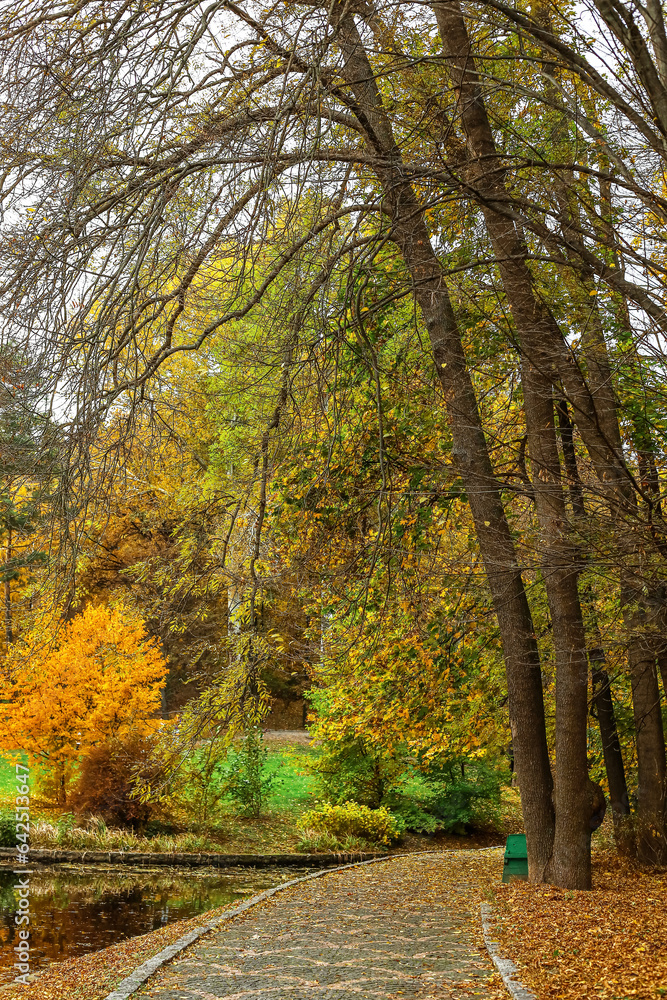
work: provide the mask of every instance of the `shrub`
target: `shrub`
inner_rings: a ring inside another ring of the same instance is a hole
[[[463,755],[453,755],[424,760],[401,745],[394,747],[391,752],[372,745],[362,738],[342,735],[339,739],[326,739],[321,746],[318,756],[309,766],[317,775],[322,797],[333,804],[355,802],[373,809],[384,806],[395,816],[399,817],[403,828],[415,833],[432,834],[441,831],[462,834],[471,828],[498,829],[502,827],[501,793],[503,784],[508,784],[510,777],[506,761],[492,758],[469,758]]]
[[[455,831],[467,826],[478,827],[489,827],[497,825],[500,821],[501,792],[504,778],[503,769],[496,762],[481,760],[467,760],[463,758],[457,758],[440,765],[433,765],[425,775],[435,792],[431,810],[441,821],[443,829]],[[438,785],[443,789],[438,795]]]
[[[170,777],[168,785],[168,791],[164,797],[164,804],[178,815],[187,825],[205,829],[215,822],[218,817],[221,800],[225,792],[225,762],[228,748],[213,739],[196,748]]]
[[[339,804],[323,803],[302,815],[299,825],[303,831],[335,837],[339,841],[347,837],[355,837],[370,843],[381,844],[386,846],[399,837],[403,830],[403,824],[385,808],[371,809],[364,805],[354,802],[346,802]]]
[[[11,848],[17,846],[16,831],[16,821],[14,816],[9,813],[2,813],[0,816],[0,847]]]
[[[71,807],[77,814],[97,814],[109,822],[137,829],[143,828],[150,818],[154,807],[152,803],[141,801],[135,794],[136,781],[139,774],[145,777],[150,769],[155,766],[151,762],[153,740],[146,736],[132,735],[124,739],[101,744],[93,748],[81,762],[79,780],[70,800]]]
[[[227,761],[223,771],[224,790],[233,800],[242,814],[258,818],[267,797],[276,781],[276,775],[266,771],[268,752],[263,742],[263,735],[259,726],[251,726],[245,733],[239,749],[231,749],[228,754]]]
[[[330,834],[318,833],[312,830],[302,831],[302,835],[297,843],[297,851],[311,853],[324,853],[360,852],[369,849],[368,841],[358,837],[347,836],[341,839]]]
[[[362,738],[323,743],[318,758],[311,763],[312,770],[317,774],[323,795],[329,802],[338,803],[354,801],[374,809],[380,806],[386,793],[396,782],[405,766],[400,760],[380,753],[369,747]]]
[[[399,816],[403,822],[406,830],[415,833],[432,834],[443,828],[442,824],[438,817],[429,811],[428,803],[423,801],[418,802],[394,792],[388,796],[388,800],[395,815]]]
[[[57,821],[56,830],[56,842],[60,847],[68,843],[72,832],[75,827],[75,818],[72,813],[68,812],[60,815]]]
[[[414,770],[412,775],[388,794],[387,803],[391,810],[403,818],[406,828],[415,832],[431,833],[440,830],[462,834],[469,828],[496,828],[501,822],[501,786],[509,780],[504,768],[494,761],[472,760],[461,757],[453,757],[432,763],[419,772]]]
[[[425,763],[399,746],[392,754],[380,752],[360,738],[324,742],[318,757],[310,766],[317,775],[323,797],[334,804],[355,802],[373,809],[384,805],[393,814],[400,817],[404,828],[412,832],[431,834],[439,831],[463,833],[470,828],[497,828],[501,823],[501,788],[510,781],[506,763],[494,760],[452,756]]]

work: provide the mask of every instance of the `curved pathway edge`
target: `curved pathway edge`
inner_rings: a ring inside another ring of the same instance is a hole
[[[106,996],[103,1000],[127,1000],[152,974],[195,941],[224,922],[237,916],[266,899],[283,890],[298,883],[321,877],[327,874],[354,867],[390,860],[390,856],[385,855],[381,857],[332,868],[323,869],[312,874],[288,881],[265,891],[252,897],[233,909],[226,911],[218,917],[203,926],[195,928],[144,963],[129,976],[120,983],[116,989]]]
[[[351,868],[391,861],[407,855],[385,855],[372,859],[321,870],[306,876],[291,880],[274,887],[252,897],[233,909],[227,910],[218,917],[203,925],[195,928],[145,962],[119,984],[104,1000],[126,1000],[144,984],[147,979],[178,954],[205,934],[279,892],[296,884],[323,877],[329,874]],[[519,996],[510,990],[515,1000],[536,1000],[527,991]],[[458,851],[424,851],[414,853],[415,855],[461,853]],[[476,849],[480,851],[497,850],[497,847]],[[489,952],[495,964],[497,959]],[[485,944],[489,950],[485,931]],[[501,972],[504,982],[507,987],[506,979]]]
[[[491,906],[483,902],[480,906],[480,910],[484,942],[487,950],[508,991],[514,1000],[537,1000],[536,996],[519,982],[515,978],[518,969],[512,960],[500,956],[498,943],[491,938],[490,919],[493,913]]]

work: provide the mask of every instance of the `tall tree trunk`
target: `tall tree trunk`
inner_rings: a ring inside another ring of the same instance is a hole
[[[466,170],[466,187],[478,201],[493,245],[506,294],[521,338],[521,352],[548,377],[560,381],[573,408],[575,419],[600,482],[606,484],[609,497],[617,503],[626,497],[631,478],[619,445],[620,437],[616,434],[607,435],[603,412],[612,383],[599,380],[597,389],[605,389],[604,398],[597,399],[578,366],[557,322],[537,292],[527,262],[527,250],[516,228],[503,164],[498,155],[471,46],[466,24],[458,0],[432,0],[443,48],[459,101],[458,114],[465,133],[469,160]],[[619,494],[609,489],[610,484],[626,487]]]
[[[591,647],[589,654],[591,665],[593,700],[599,726],[611,805],[614,828],[615,842],[620,853],[627,854],[632,853],[632,840],[629,827],[630,806],[623,757],[617,729],[609,676],[606,669],[606,660],[603,648],[599,645]]]
[[[554,832],[551,773],[547,746],[540,664],[531,616],[511,534],[490,460],[475,395],[449,294],[439,261],[432,248],[422,209],[405,176],[402,161],[365,50],[353,19],[343,5],[334,4],[331,17],[345,62],[342,73],[356,100],[355,112],[366,134],[368,147],[385,162],[376,171],[393,225],[394,236],[414,285],[415,296],[425,321],[451,427],[454,460],[465,485],[502,639],[507,674],[509,709],[515,759],[528,845],[529,874],[532,881],[543,881],[551,857]]]
[[[459,115],[465,133],[469,155],[468,176],[476,189],[521,344],[523,389],[529,452],[543,555],[543,572],[552,619],[556,658],[556,769],[555,792],[556,820],[552,877],[558,884],[573,888],[591,887],[590,852],[591,793],[587,762],[588,666],[584,629],[577,584],[579,557],[570,538],[554,421],[552,391],[555,357],[549,318],[537,299],[524,248],[512,219],[499,208],[506,198],[503,169],[499,161],[468,39],[467,29],[458,3],[433,4],[459,102]]]
[[[607,351],[601,324],[593,321],[583,339],[589,380],[587,384],[577,366],[571,363],[571,355],[556,321],[536,296],[525,250],[506,207],[508,198],[503,165],[498,159],[463,16],[457,0],[434,3],[439,29],[459,98],[459,112],[467,141],[471,164],[470,183],[475,190],[499,264],[505,290],[521,338],[523,353],[543,370],[560,379],[574,408],[577,424],[614,517],[619,523],[627,519],[641,530],[632,482],[623,454]],[[639,801],[639,819],[642,826],[653,831],[653,842],[665,840],[664,813],[659,807],[659,775],[665,771],[664,751],[645,701],[650,646],[653,642],[653,674],[657,650],[646,622],[646,608],[631,599],[637,586],[631,566],[634,561],[634,542],[619,531],[619,547],[623,564],[622,601],[629,639],[628,655],[634,695],[639,699],[634,716],[645,720],[642,738],[638,737],[638,754],[643,757],[639,768],[645,776],[645,790]],[[654,734],[648,738],[647,727]]]
[[[67,802],[66,765],[64,761],[59,761],[56,765],[56,794],[57,804],[61,806],[65,806]]]
[[[644,582],[636,567],[635,544],[623,534],[621,544],[625,557],[621,582],[621,600],[626,628],[629,634],[628,656],[631,678],[638,761],[637,852],[640,859],[650,863],[667,863],[667,761],[662,720],[660,690],[655,663],[663,674],[664,693],[667,698],[667,664],[664,634],[666,615],[664,587],[650,580]],[[632,439],[639,459],[640,484],[648,512],[648,528],[658,549],[664,555],[664,523],[651,427],[641,414],[632,416]],[[610,184],[601,184],[601,216],[614,245],[612,194]],[[633,333],[628,302],[622,297],[615,297],[616,318],[621,328]],[[626,356],[631,366],[640,378],[640,360],[632,341]],[[614,252],[614,264],[622,272],[622,262]],[[638,521],[639,505],[633,496]],[[647,600],[644,583],[650,592]],[[658,605],[657,614],[651,605]]]
[[[556,658],[556,753],[555,798],[556,818],[552,877],[557,884],[580,889],[591,888],[590,858],[591,798],[587,759],[588,667],[585,634],[577,584],[580,557],[568,537],[567,515],[562,490],[550,381],[525,360],[522,365],[522,381],[533,483],[543,555],[542,569],[551,616]]]
[[[654,642],[643,640],[642,619],[644,615],[641,596],[635,593],[627,579],[622,582],[622,602],[628,630],[632,635],[628,650],[632,689],[634,723],[636,732],[638,775],[637,808],[637,854],[639,859],[650,864],[667,864],[666,807],[666,765],[665,744]]]
[[[665,556],[665,537],[660,496],[660,485],[655,462],[651,430],[641,414],[632,414],[632,439],[638,458],[641,503],[629,480],[617,480],[606,494],[614,496],[616,501],[610,505],[612,517],[616,514],[618,546],[621,563],[621,602],[628,641],[628,663],[630,671],[636,732],[639,787],[637,806],[637,853],[642,861],[661,864],[667,861],[667,817],[665,813],[665,785],[666,757],[656,665],[663,643],[660,612],[656,613],[655,606],[665,605],[661,587],[656,589],[654,580],[645,577],[638,565],[637,551],[652,538],[657,550]],[[593,295],[594,286],[583,281],[584,288],[592,299],[582,342],[588,373],[588,381],[595,398],[602,432],[617,454],[622,454],[621,436],[613,385],[613,375],[599,311]],[[601,215],[612,237],[611,190],[601,184]],[[632,331],[627,300],[616,301],[617,318],[622,327]],[[639,374],[640,361],[632,346],[625,356]],[[630,843],[627,835],[622,840],[622,849],[629,849]],[[613,746],[617,737],[609,733],[607,742]],[[621,263],[615,255],[615,265],[620,268]],[[601,726],[603,717],[598,709]]]
[[[595,613],[593,594],[589,586],[583,588],[582,601],[593,621],[594,635],[595,640],[588,653],[591,668],[593,701],[599,726],[610,797],[615,838],[617,847],[623,854],[632,853],[629,819],[630,809],[624,763],[617,728],[605,654]],[[585,524],[587,514],[574,444],[574,427],[570,418],[566,400],[559,400],[556,407],[570,497],[575,520]]]

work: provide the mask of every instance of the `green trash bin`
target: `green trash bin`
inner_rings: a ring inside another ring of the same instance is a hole
[[[508,835],[504,857],[504,864],[502,878],[502,882],[509,882],[513,879],[528,880],[528,867],[526,837],[524,833],[520,835]]]

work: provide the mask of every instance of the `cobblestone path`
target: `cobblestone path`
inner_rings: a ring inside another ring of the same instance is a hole
[[[475,945],[470,915],[449,905],[444,881],[439,877],[444,863],[436,854],[423,857],[407,856],[331,874],[289,888],[212,931],[152,977],[136,996],[175,1000],[340,1000],[418,998],[422,1000],[468,1000],[501,996],[489,957]]]

